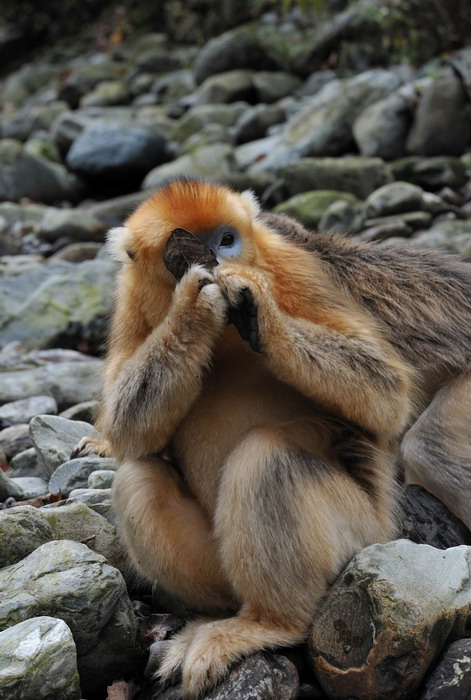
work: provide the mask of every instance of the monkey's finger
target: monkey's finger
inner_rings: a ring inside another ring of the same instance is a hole
[[[243,302],[245,308],[249,316],[258,316],[258,310],[256,302],[252,292],[248,287],[241,289],[241,295]]]

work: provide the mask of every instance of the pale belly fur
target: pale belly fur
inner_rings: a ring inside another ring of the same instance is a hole
[[[191,489],[209,513],[214,511],[221,469],[227,457],[249,430],[256,427],[268,426],[285,428],[288,422],[290,433],[297,423],[303,425],[316,415],[315,407],[309,400],[294,389],[278,380],[264,368],[263,357],[247,350],[243,347],[236,357],[227,356],[215,362],[210,374],[204,380],[204,390],[175,434],[173,442],[174,451]],[[306,426],[309,430],[312,439],[312,425]]]

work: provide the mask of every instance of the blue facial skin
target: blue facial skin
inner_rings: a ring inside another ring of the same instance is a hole
[[[239,257],[242,251],[242,243],[240,234],[234,227],[227,225],[220,225],[215,229],[207,233],[198,234],[198,237],[204,245],[216,259],[219,263]]]

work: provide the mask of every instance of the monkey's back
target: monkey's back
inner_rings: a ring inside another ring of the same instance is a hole
[[[380,321],[390,342],[408,361],[421,370],[443,372],[459,369],[471,369],[471,265],[445,253],[429,250],[420,250],[407,245],[390,245],[358,242],[352,239],[337,235],[311,233],[285,217],[270,214],[265,218],[268,225],[318,256],[336,285],[340,287],[362,307]]]

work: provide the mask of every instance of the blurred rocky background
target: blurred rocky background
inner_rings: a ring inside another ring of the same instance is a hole
[[[186,0],[121,1],[0,0],[0,696],[9,700],[40,698],[103,700],[179,700],[179,684],[163,689],[151,679],[166,640],[192,612],[134,579],[122,551],[109,498],[116,463],[96,456],[69,460],[78,439],[91,433],[116,269],[102,246],[107,228],[117,225],[166,178],[176,175],[196,176],[255,191],[265,208],[293,215],[314,231],[335,231],[380,245],[402,244],[443,249],[471,261],[471,15],[469,0]],[[471,698],[471,533],[420,486],[403,488],[402,541],[367,548],[353,560],[329,592],[306,646],[257,655],[242,662],[208,699],[323,698],[462,700]]]

